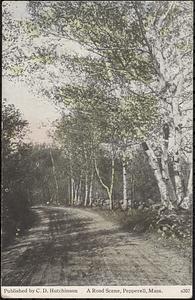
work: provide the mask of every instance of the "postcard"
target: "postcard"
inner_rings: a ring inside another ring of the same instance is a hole
[[[180,299],[192,297],[192,163],[193,89],[192,85],[193,19],[193,1],[3,1],[2,8],[2,95],[2,207],[1,292],[2,298],[62,298],[99,298],[103,299],[138,298]]]

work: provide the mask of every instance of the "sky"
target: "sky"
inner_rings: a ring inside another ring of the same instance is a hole
[[[8,78],[3,78],[2,83],[2,94],[3,98],[6,98],[8,103],[14,104],[16,108],[20,110],[23,116],[29,123],[30,134],[28,135],[27,140],[37,143],[51,143],[52,141],[50,137],[48,137],[48,132],[51,128],[51,123],[55,120],[60,117],[60,113],[56,108],[49,100],[43,99],[37,94],[32,94],[32,89],[31,92],[26,83],[19,80],[10,81]],[[4,1],[9,4],[9,10],[11,13],[13,20],[21,20],[28,19],[28,15],[27,11],[26,6],[27,1]],[[62,45],[58,44],[58,49],[59,53],[63,54],[63,52],[69,53],[78,52],[80,51],[79,45],[73,42],[69,41],[63,41]],[[38,38],[34,40],[34,45],[41,43],[45,43],[42,38]],[[58,73],[58,69],[54,70],[54,71]],[[46,74],[43,74],[44,78],[46,78]],[[46,80],[45,80],[47,85],[47,78]]]
[[[12,103],[17,108],[21,111],[23,118],[29,122],[29,128],[31,132],[28,135],[27,140],[32,141],[38,143],[51,143],[51,138],[48,137],[47,133],[51,128],[51,123],[59,117],[59,113],[56,109],[55,106],[50,103],[49,102],[38,97],[38,95],[34,95],[28,91],[28,88],[24,82],[12,82],[8,80],[3,80],[3,84],[2,89],[3,98],[6,98],[8,103]]]
[[[27,140],[37,143],[50,143],[52,138],[49,138],[47,133],[51,128],[51,123],[59,117],[59,113],[56,109],[54,105],[48,101],[42,99],[36,94],[32,94],[25,83],[20,81],[11,81],[3,77],[2,84],[2,94],[3,98],[6,98],[8,103],[12,103],[17,108],[21,111],[23,118],[29,122],[29,126],[30,132],[28,135]],[[21,20],[28,17],[26,9],[26,1],[9,1],[10,9],[13,19]]]
[[[48,143],[52,142],[51,138],[47,134],[51,127],[51,123],[55,120],[60,117],[60,113],[52,103],[48,100],[40,98],[38,94],[35,93],[33,94],[25,83],[18,80],[12,81],[6,78],[3,78],[2,96],[7,99],[8,102],[14,104],[21,112],[23,116],[29,123],[29,127],[31,132],[27,139],[36,143]],[[27,1],[3,1],[9,5],[9,11],[11,14],[13,20],[19,20],[17,21],[28,19],[29,16],[26,7]],[[61,44],[58,40],[58,46],[56,49],[59,54],[60,55],[64,53],[79,53],[83,55],[87,53],[79,44],[72,41],[64,40]],[[58,65],[57,67],[48,66],[48,70],[52,71],[56,77],[56,82],[60,83],[60,78],[63,83],[73,79],[69,78],[62,67]],[[33,40],[33,45],[36,46],[42,44],[48,43],[47,37],[38,37]],[[44,79],[44,84],[49,87],[50,83],[47,78],[47,73],[41,74]],[[60,74],[60,69],[63,69],[63,74]],[[23,51],[26,49],[23,47]],[[29,51],[29,48],[26,50]]]

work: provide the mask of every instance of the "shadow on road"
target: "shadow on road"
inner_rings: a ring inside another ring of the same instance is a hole
[[[63,210],[46,208],[42,209],[40,207],[43,222],[40,222],[34,230],[27,240],[26,244],[30,244],[26,251],[20,255],[16,260],[16,267],[13,274],[12,272],[7,274],[2,279],[2,284],[5,286],[30,285],[31,283],[32,275],[40,270],[40,265],[45,264],[48,268],[52,265],[55,266],[55,263],[66,269],[71,263],[73,256],[83,257],[86,259],[92,257],[104,248],[111,245],[112,240],[109,240],[109,235],[112,235],[119,230],[107,230],[107,229],[88,232],[93,219],[88,218],[74,218],[65,211]],[[36,284],[41,285],[45,284],[44,271],[42,277]],[[96,242],[106,234],[107,239],[100,239],[105,241],[100,243]],[[19,251],[20,247],[20,243],[14,247]],[[118,246],[113,243],[114,248]],[[56,285],[60,284],[56,281]]]
[[[75,208],[66,208],[40,207],[35,209],[41,218],[34,227],[29,230],[25,237],[21,237],[16,244],[3,251],[2,262],[2,286],[68,286],[105,285],[109,286],[128,285],[182,285],[191,283],[191,273],[189,270],[189,261],[180,257],[174,252],[165,249],[144,240],[141,237],[122,230],[115,223],[104,220],[101,216],[94,212]]]

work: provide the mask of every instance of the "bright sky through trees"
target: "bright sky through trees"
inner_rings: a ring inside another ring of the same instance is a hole
[[[36,91],[33,95],[33,92],[29,90],[28,86],[23,82],[16,80],[14,82],[9,80],[5,77],[3,80],[3,87],[2,91],[3,95],[3,98],[7,98],[8,103],[13,103],[16,107],[20,109],[25,119],[28,120],[31,133],[27,137],[34,142],[40,143],[41,142],[50,144],[51,140],[48,136],[48,130],[50,130],[52,121],[53,121],[59,117],[59,114],[54,105],[51,102],[38,98]],[[28,18],[26,6],[27,1],[9,1],[9,10],[14,20],[20,20]],[[68,42],[63,44],[63,49],[59,45],[59,52],[64,51],[66,52],[81,51],[79,45],[70,41],[66,41]]]

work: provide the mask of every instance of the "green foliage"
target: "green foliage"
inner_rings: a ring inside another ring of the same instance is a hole
[[[26,132],[27,121],[22,119],[21,114],[19,110],[15,109],[14,105],[10,104],[7,104],[6,99],[4,99],[2,107],[2,114],[3,134],[2,138],[3,140],[3,152],[6,157],[6,155],[10,155],[13,153],[14,149],[18,147],[22,142],[22,138],[23,138]]]
[[[91,51],[100,53],[102,56],[107,58],[113,69],[121,76],[126,76],[130,79],[137,79],[140,75],[142,79],[147,81],[151,79],[152,68],[149,56],[145,55],[144,57],[134,50],[140,48],[140,44],[143,44],[143,37],[139,32],[136,20],[135,21],[134,15],[133,2],[125,2],[122,4],[119,2],[108,2],[110,1],[101,2],[91,1],[90,3],[86,1],[76,2],[71,1],[65,2],[57,2],[53,3],[49,1],[45,4],[33,2],[32,0],[29,4],[29,8],[31,13],[40,27],[42,31],[47,30],[48,34],[53,32],[52,26],[55,24],[55,32],[60,36],[69,37],[79,41],[79,43],[88,47]]]
[[[157,233],[159,240],[162,239],[179,240],[183,242],[187,245],[190,245],[192,236],[192,214],[188,211],[180,210],[172,211],[162,210],[160,206],[155,205],[141,209],[133,209],[129,210],[125,219],[125,227],[137,233]]]
[[[30,193],[29,189],[30,171],[29,161],[30,145],[28,145],[23,142],[23,138],[26,132],[27,121],[22,119],[20,111],[15,108],[14,105],[8,104],[4,100],[3,104],[2,115],[3,130],[2,139],[3,148],[2,146],[2,156],[3,160],[2,171],[3,178],[2,187],[2,193],[3,199],[2,203],[3,223],[3,242],[8,242],[15,234],[17,228],[21,231],[29,225],[32,219],[32,215],[29,210],[29,199]],[[27,222],[27,218],[29,218],[29,222]]]
[[[158,215],[157,211],[153,210],[151,208],[149,209],[143,209],[145,210],[139,209],[135,209],[129,210],[128,215],[128,219],[126,219],[126,224],[125,226],[132,231],[134,231],[138,233],[143,233],[147,231],[154,225],[155,225],[158,220]]]

